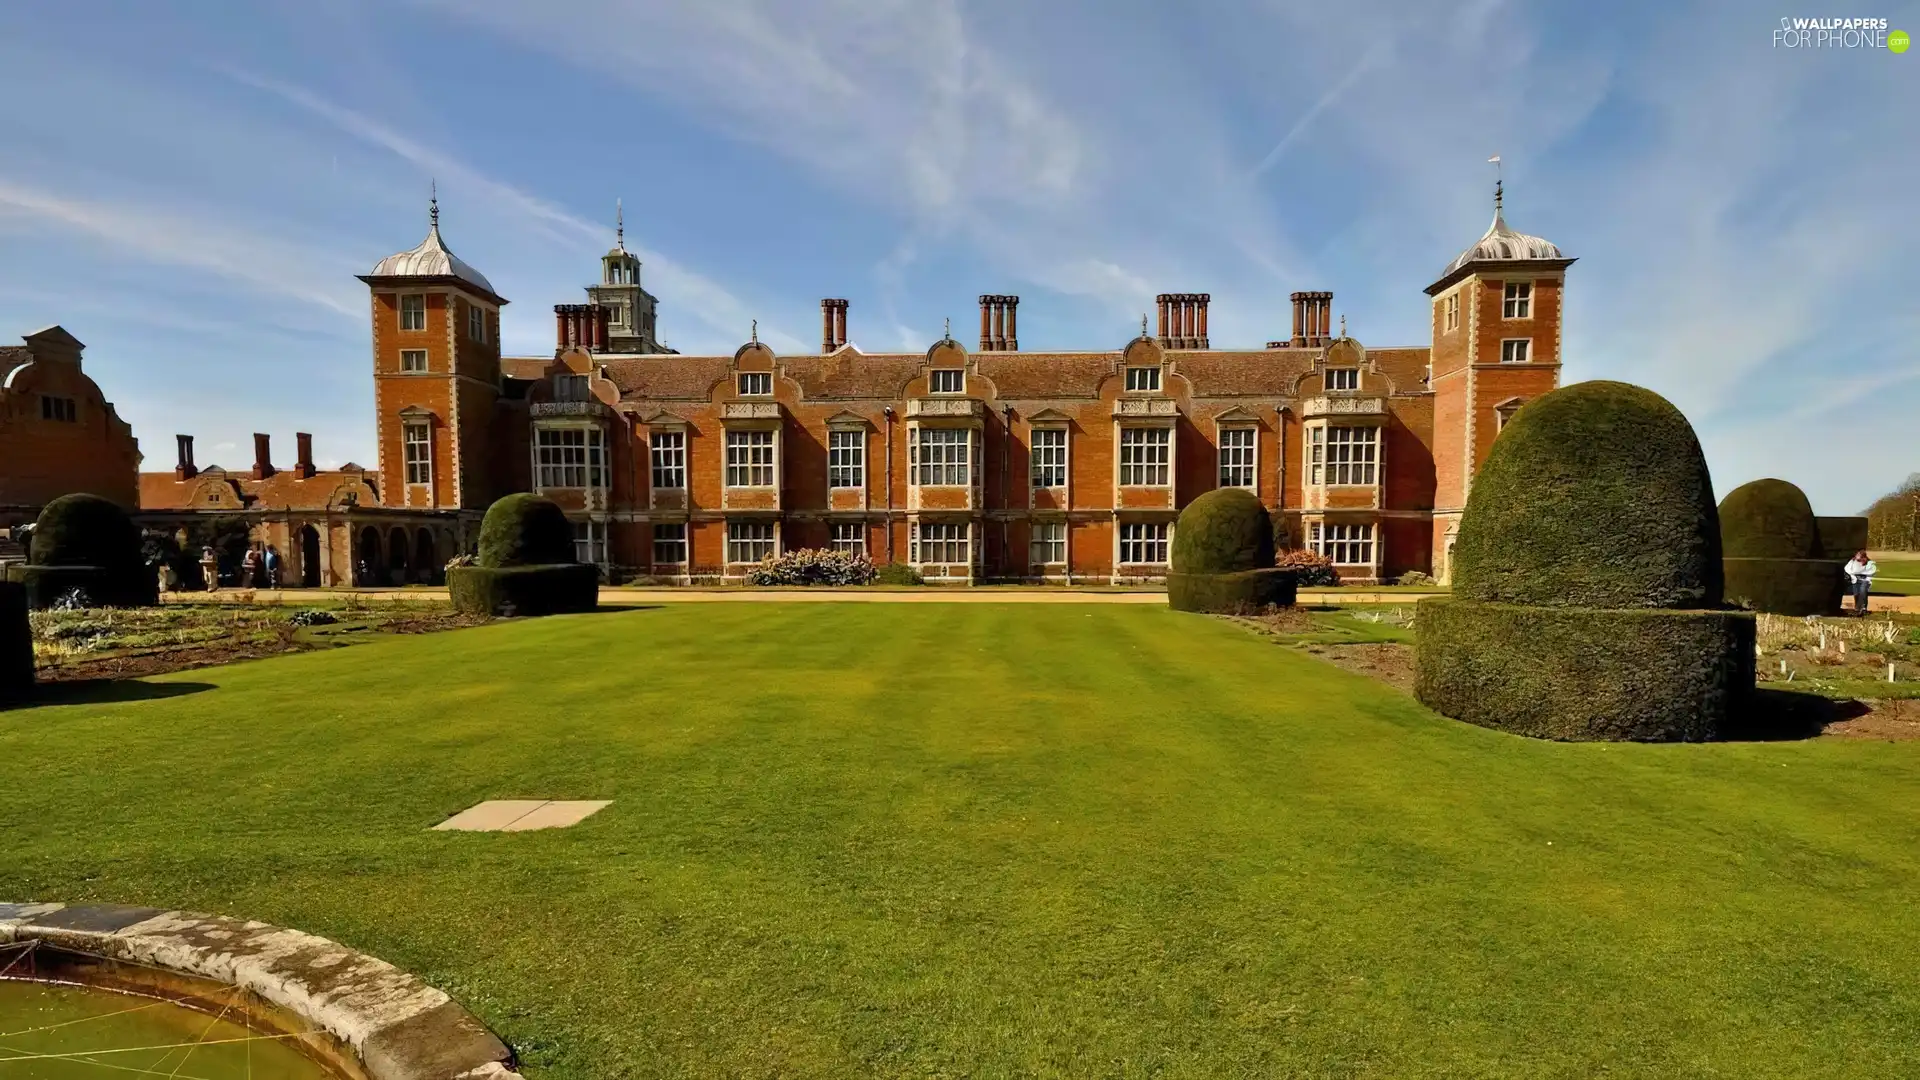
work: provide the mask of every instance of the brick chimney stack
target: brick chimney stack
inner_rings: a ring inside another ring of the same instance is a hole
[[[841,298],[822,298],[821,305],[823,323],[822,344],[822,353],[830,353],[845,345],[847,341],[847,331],[846,327],[848,300]]]
[[[197,474],[197,467],[194,461],[193,442],[195,437],[185,434],[176,434],[177,460],[175,475],[177,480],[193,479]]]
[[[981,332],[979,346],[979,351],[1015,351],[1019,349],[1017,334],[1017,306],[1020,298],[1015,295],[982,294],[979,298],[981,314]]]
[[[1329,344],[1331,327],[1331,304],[1333,293],[1329,291],[1304,291],[1291,294],[1293,305],[1293,347],[1319,347]]]
[[[572,347],[597,352],[607,351],[610,347],[610,324],[612,309],[608,306],[595,303],[555,305],[556,325],[556,352]]]
[[[1159,341],[1163,348],[1204,349],[1211,348],[1208,333],[1208,308],[1210,304],[1210,294],[1198,293],[1194,294],[1161,294],[1155,298],[1158,311]]]
[[[255,433],[253,437],[255,453],[255,460],[251,475],[255,479],[264,479],[274,475],[275,471],[271,463],[270,452],[270,438],[268,434]]]
[[[297,460],[295,468],[295,474],[302,479],[312,478],[317,471],[314,465],[312,455],[312,434],[304,432],[296,432]]]

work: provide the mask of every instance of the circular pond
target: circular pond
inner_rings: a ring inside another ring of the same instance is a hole
[[[113,1075],[171,1076],[179,1080],[331,1080],[338,1075],[302,1055],[296,1047],[298,1036],[260,1033],[219,1015],[200,1012],[166,1000],[65,983],[0,979],[0,1078],[7,1080],[75,1080]]]

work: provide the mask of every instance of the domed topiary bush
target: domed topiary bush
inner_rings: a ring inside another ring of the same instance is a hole
[[[1729,602],[1757,611],[1792,616],[1837,613],[1845,590],[1842,566],[1851,551],[1836,559],[1822,557],[1820,528],[1807,497],[1796,485],[1770,477],[1734,488],[1721,503],[1718,511],[1722,533],[1726,595]]]
[[[0,706],[24,700],[31,692],[34,682],[34,662],[29,611],[25,586],[0,581]]]
[[[1296,594],[1294,572],[1276,567],[1271,517],[1255,495],[1241,488],[1211,490],[1195,499],[1180,514],[1172,537],[1171,565],[1167,580],[1169,603],[1176,610],[1224,613],[1246,613],[1274,605],[1292,606]]]
[[[491,505],[483,519],[478,548],[478,566],[489,567],[562,564],[575,562],[574,528],[559,506],[550,500],[528,493],[507,495]]]
[[[447,578],[450,598],[456,611],[488,615],[539,615],[593,610],[597,605],[598,567],[575,562],[573,528],[562,510],[552,501],[525,493],[506,496],[492,504],[482,521],[477,564],[448,567]]]
[[[79,590],[93,605],[116,607],[146,606],[158,603],[158,575],[143,559],[141,532],[121,507],[104,498],[88,494],[70,494],[47,502],[36,521],[28,551],[29,563],[11,567],[8,578],[25,586],[28,605],[39,610],[50,607],[62,597]]]
[[[1649,390],[1601,380],[1555,390],[1522,407],[1502,429],[1472,486],[1455,547],[1452,597],[1422,600],[1417,609],[1416,696],[1431,708],[1460,720],[1536,737],[1575,740],[1701,740],[1715,737],[1750,698],[1754,676],[1754,617],[1723,609],[1720,526],[1704,457],[1689,422],[1669,403]]]

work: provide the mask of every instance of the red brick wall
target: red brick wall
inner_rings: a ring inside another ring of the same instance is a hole
[[[138,506],[139,447],[129,426],[119,418],[99,388],[76,361],[42,359],[14,372],[10,387],[0,388],[0,514],[14,515],[6,507],[18,507],[20,517],[36,512],[41,505],[63,495],[84,492],[107,498],[130,510]],[[74,422],[43,418],[43,394],[74,401]]]

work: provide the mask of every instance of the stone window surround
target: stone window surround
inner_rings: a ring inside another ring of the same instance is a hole
[[[1523,281],[1505,281],[1503,285],[1502,320],[1521,321],[1531,320],[1531,306],[1533,284],[1532,279]]]
[[[1317,419],[1303,424],[1303,485],[1312,488],[1378,488],[1384,476],[1384,439],[1377,424],[1335,424],[1326,419]],[[1315,468],[1324,466],[1323,475],[1331,475],[1333,466],[1332,449],[1335,444],[1332,430],[1367,431],[1374,433],[1369,439],[1344,438],[1339,444],[1357,448],[1364,445],[1372,448],[1371,461],[1348,460],[1349,466],[1371,466],[1372,479],[1358,482],[1336,483],[1326,479],[1316,479]]]
[[[1151,488],[1165,489],[1171,487],[1175,475],[1174,424],[1168,423],[1131,423],[1118,425],[1114,455],[1116,487]],[[1129,482],[1129,469],[1137,470],[1131,474],[1142,478],[1136,482]],[[1154,483],[1147,478],[1160,474],[1163,478]],[[1164,449],[1164,456],[1150,453],[1153,449]],[[1129,450],[1139,460],[1129,461]],[[1152,432],[1160,433],[1156,438],[1147,435]],[[1162,456],[1165,460],[1151,460]]]

